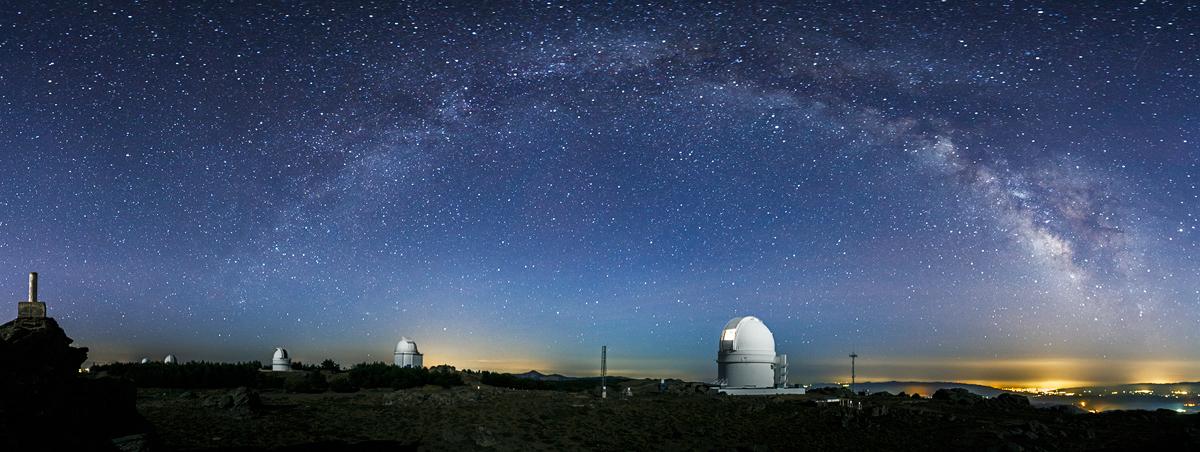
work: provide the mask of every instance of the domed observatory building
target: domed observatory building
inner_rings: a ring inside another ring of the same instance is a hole
[[[417,346],[414,341],[406,337],[402,337],[395,347],[394,358],[394,365],[401,367],[408,367],[419,368],[423,367],[423,355],[418,351]]]
[[[172,354],[169,354],[164,358],[163,363],[168,364],[177,364],[177,360],[176,356]]]
[[[291,360],[287,352],[284,348],[278,347],[275,350],[272,360],[271,370],[276,372],[293,370],[291,368]]]
[[[725,326],[720,335],[717,364],[718,364],[718,392],[734,395],[803,394],[805,389],[797,387],[791,388],[787,387],[786,355],[776,354],[773,334],[760,319],[751,316],[733,318]]]

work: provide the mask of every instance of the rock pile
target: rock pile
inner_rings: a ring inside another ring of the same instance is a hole
[[[0,450],[109,450],[119,448],[111,439],[143,434],[149,430],[149,426],[136,410],[136,390],[130,382],[109,378],[85,378],[80,375],[80,366],[87,357],[87,348],[71,347],[71,340],[53,318],[20,318],[0,326],[0,412]],[[119,447],[125,447],[136,441],[122,441]]]

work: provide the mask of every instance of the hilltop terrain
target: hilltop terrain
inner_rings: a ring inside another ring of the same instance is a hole
[[[260,405],[250,406],[219,402],[237,398],[226,390],[143,389],[139,392],[138,409],[155,425],[162,447],[175,451],[225,448],[303,450],[333,446],[363,450],[406,448],[437,450],[557,450],[580,449],[619,450],[705,450],[722,449],[793,450],[800,446],[815,450],[1069,450],[1200,449],[1200,416],[1163,411],[1090,414],[1067,408],[1041,409],[1030,406],[1024,397],[1008,395],[987,399],[964,392],[940,392],[937,399],[884,395],[866,397],[854,402],[821,402],[831,396],[729,397],[703,393],[699,386],[677,383],[665,394],[657,394],[657,381],[631,380],[621,385],[632,389],[634,396],[600,399],[595,393],[505,389],[472,384],[450,388],[432,386],[400,390],[365,390],[353,393],[289,394],[277,391],[262,392]]]

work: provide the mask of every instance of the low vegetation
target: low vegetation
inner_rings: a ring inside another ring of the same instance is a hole
[[[479,373],[481,383],[491,386],[527,390],[550,390],[557,391],[578,392],[594,390],[600,386],[599,378],[577,378],[553,381],[523,378],[507,373],[499,373],[483,371]],[[629,379],[622,377],[611,377],[607,379],[607,384],[613,386]]]
[[[263,366],[259,361],[230,363],[202,362],[178,364],[166,364],[157,362],[145,363],[115,363],[94,366],[91,370],[96,374],[104,374],[129,379],[139,387],[188,388],[229,388],[242,386],[253,387],[275,387],[268,381],[270,376],[259,371]]]

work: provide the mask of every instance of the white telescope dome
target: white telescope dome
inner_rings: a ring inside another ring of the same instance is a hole
[[[271,367],[272,371],[291,371],[291,360],[285,348],[277,347],[273,355]]]
[[[412,340],[406,337],[402,337],[395,347],[394,356],[394,365],[402,367],[411,367],[418,368],[423,367],[423,356],[418,350],[416,343]]]
[[[786,373],[777,373],[776,369],[778,360],[775,350],[775,342],[772,333],[761,320],[752,316],[732,318],[722,330],[719,338],[718,363],[718,382],[722,387],[735,388],[772,388],[782,383],[786,384]],[[784,357],[781,365],[786,362]]]
[[[760,319],[751,316],[733,318],[724,327],[719,347],[723,351],[741,351],[746,352],[757,351],[775,354],[775,341],[772,333]]]
[[[176,356],[172,354],[168,354],[164,359],[163,362],[166,364],[177,364],[177,360]]]
[[[406,337],[402,337],[395,347],[395,353],[419,353],[417,347],[416,343],[412,340]]]

